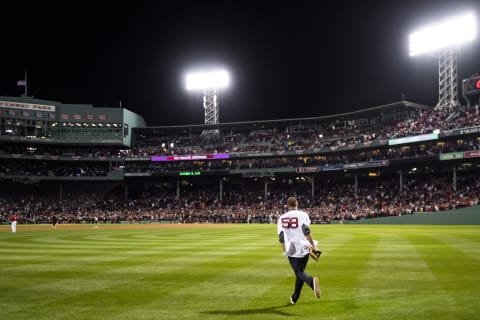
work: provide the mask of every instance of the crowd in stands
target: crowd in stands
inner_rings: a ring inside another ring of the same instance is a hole
[[[87,163],[65,162],[40,161],[36,160],[10,159],[0,160],[0,177],[5,175],[26,176],[75,177],[93,177],[106,176],[110,169],[108,163],[96,162]]]
[[[124,157],[128,155],[129,151],[124,148],[126,147],[118,147],[114,146],[108,147],[104,146],[100,147],[85,146],[81,147],[80,146],[60,145],[53,146],[45,145],[37,145],[33,146],[29,144],[23,145],[15,144],[13,145],[2,145],[0,151],[0,156],[5,155],[13,155],[17,157],[24,156],[35,156],[39,157],[44,156],[50,156],[54,159],[61,156],[74,158],[77,157],[85,157],[101,159],[105,158]]]
[[[476,137],[467,137],[460,140],[454,140],[426,142],[420,145],[400,146],[394,146],[387,148],[362,151],[336,152],[320,156],[304,156],[288,157],[280,156],[264,158],[239,158],[223,160],[184,161],[166,162],[130,162],[122,163],[124,172],[131,173],[162,173],[172,171],[192,171],[199,170],[204,171],[241,169],[245,170],[263,168],[293,168],[342,164],[370,161],[415,158],[429,156],[437,156],[441,153],[446,153],[471,150],[480,150],[480,139]],[[107,161],[60,161],[36,159],[6,159],[0,159],[0,175],[53,176],[78,177],[107,176],[111,170],[120,169],[116,164],[113,169]]]
[[[171,171],[192,171],[197,170],[204,171],[241,169],[246,170],[262,168],[293,168],[342,164],[370,161],[415,158],[429,156],[437,156],[441,153],[446,153],[471,150],[480,150],[480,140],[476,138],[466,138],[462,140],[447,141],[440,143],[436,142],[428,142],[421,145],[403,146],[391,147],[387,149],[378,149],[360,152],[356,151],[338,153],[333,153],[322,156],[273,157],[263,158],[242,158],[222,160],[163,162],[135,162],[127,163],[125,167],[125,172],[134,173],[144,172],[155,173],[161,173]]]
[[[269,152],[306,151],[319,152],[326,149],[334,150],[343,146],[367,146],[376,141],[386,141],[395,138],[431,133],[435,130],[446,132],[453,129],[480,126],[479,104],[470,107],[462,106],[451,108],[425,110],[419,109],[417,116],[398,121],[393,120],[381,122],[376,118],[353,121],[336,122],[328,124],[312,122],[308,124],[294,121],[268,127],[257,127],[253,126],[246,129],[224,129],[216,139],[206,139],[200,132],[193,134],[188,131],[179,130],[146,137],[138,134],[132,148],[117,147],[99,148],[88,146],[82,147],[37,145],[33,147],[28,145],[2,145],[0,155],[16,155],[84,157],[97,158],[147,157],[155,155],[172,155],[226,153],[246,152],[251,153]]]
[[[445,153],[472,150],[480,150],[480,139],[472,137],[461,140],[451,140],[440,143],[436,142],[429,142],[419,145],[391,147],[387,149],[378,149],[359,152],[353,152],[333,153],[322,156],[273,157],[265,158],[242,158],[223,160],[191,161],[161,162],[128,162],[124,164],[124,171],[128,173],[141,173],[145,172],[158,173],[173,171],[193,171],[197,170],[204,171],[241,169],[245,170],[263,168],[292,168],[341,164],[368,161],[401,159],[431,156],[437,156],[441,153]],[[92,161],[88,162],[68,161],[55,161],[16,159],[0,159],[0,175],[53,176],[79,177],[106,176],[112,169],[107,162]]]
[[[459,175],[455,191],[451,182],[451,174],[407,176],[400,190],[399,177],[362,181],[356,189],[351,182],[335,180],[335,176],[318,176],[313,199],[310,184],[270,182],[267,193],[262,183],[257,185],[247,178],[224,184],[221,198],[217,182],[200,186],[182,186],[178,197],[176,186],[166,183],[138,189],[126,196],[122,189],[114,189],[110,192],[79,192],[47,197],[38,191],[10,192],[9,187],[3,185],[0,197],[0,223],[7,223],[9,215],[16,213],[20,223],[49,223],[54,215],[60,223],[176,222],[181,223],[274,223],[277,217],[284,212],[287,196],[295,195],[314,222],[328,222],[333,220],[358,219],[454,209],[479,204],[480,177],[477,171]],[[146,157],[154,155],[248,152],[297,151],[310,150],[316,152],[324,148],[334,149],[340,146],[362,144],[366,146],[375,141],[429,133],[438,130],[445,132],[452,129],[480,126],[479,106],[461,107],[420,111],[417,117],[382,123],[348,123],[319,127],[313,125],[259,128],[244,132],[224,132],[215,140],[206,140],[201,134],[165,135],[141,139],[129,151],[118,148],[86,148],[39,146],[27,149],[18,145],[2,146],[0,155],[67,156],[87,156],[101,159],[107,157]],[[297,167],[426,156],[449,152],[480,149],[480,140],[475,136],[458,140],[426,143],[419,145],[390,147],[382,149],[335,153],[323,156],[228,159],[215,161],[187,161],[158,163],[133,161],[126,164],[126,172],[159,172],[185,170],[211,170]],[[15,159],[3,158],[0,162],[0,179],[5,175],[46,176],[104,176],[113,170],[110,163],[100,161],[82,162]]]
[[[348,121],[327,126],[307,125],[288,126],[283,128],[278,127],[255,129],[245,133],[223,131],[216,142],[206,141],[200,133],[195,135],[189,134],[182,135],[176,134],[164,135],[139,139],[130,156],[143,156],[181,154],[199,154],[244,152],[255,153],[259,152],[312,151],[317,152],[325,148],[335,149],[342,146],[368,145],[375,141],[387,141],[391,139],[430,133],[436,130],[443,132],[458,128],[480,126],[480,120],[479,105],[468,108],[464,106],[440,109],[421,110],[417,116],[401,121],[391,121],[383,123],[377,123]]]
[[[285,211],[285,204],[288,196],[295,195],[314,223],[327,223],[333,220],[357,219],[410,214],[416,212],[431,212],[461,208],[480,204],[480,173],[472,172],[458,176],[455,191],[449,174],[421,175],[406,176],[402,191],[397,178],[361,181],[356,190],[352,182],[336,180],[335,176],[324,178],[315,184],[315,195],[312,200],[311,187],[309,183],[297,183],[286,180],[269,183],[269,190],[265,193],[264,184],[241,178],[235,181],[225,182],[221,200],[219,196],[219,188],[215,181],[207,185],[183,185],[177,198],[177,188],[166,183],[153,185],[139,190],[126,198],[121,190],[115,189],[111,192],[102,194],[91,192],[65,194],[62,199],[42,196],[37,192],[4,192],[0,198],[0,223],[6,223],[12,213],[17,214],[20,223],[49,223],[55,214],[59,223],[119,223],[160,222],[183,223],[274,223],[279,215]]]

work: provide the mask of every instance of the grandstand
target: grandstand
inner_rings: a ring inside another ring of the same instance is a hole
[[[53,215],[58,216],[60,223],[81,223],[99,221],[105,223],[129,222],[238,223],[272,223],[283,211],[286,197],[295,194],[316,223],[371,218],[448,210],[478,205],[480,190],[480,118],[478,102],[442,110],[406,101],[402,101],[352,112],[321,117],[201,125],[148,127],[142,117],[124,108],[105,108],[88,105],[74,105],[22,96],[18,97],[0,97],[0,183],[2,190],[0,213],[0,222],[7,223],[9,214],[16,212],[21,222],[48,223]],[[218,136],[206,140],[202,132],[212,130],[219,132]]]

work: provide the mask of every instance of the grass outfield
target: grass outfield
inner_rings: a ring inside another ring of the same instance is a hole
[[[310,261],[307,272],[320,278],[322,298],[317,300],[306,285],[296,306],[289,305],[289,295],[293,292],[294,276],[278,244],[275,225],[217,225],[95,226],[89,225],[48,227],[19,225],[16,235],[9,232],[8,226],[0,226],[0,319],[129,319],[321,319],[480,319],[480,226],[313,225],[312,231],[324,253],[318,263]]]

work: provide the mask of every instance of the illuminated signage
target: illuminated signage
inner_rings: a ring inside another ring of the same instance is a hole
[[[439,159],[442,160],[446,160],[463,159],[464,157],[464,153],[462,152],[454,152],[450,153],[443,153],[439,155]]]
[[[411,143],[418,142],[433,140],[439,139],[438,138],[438,133],[432,133],[430,134],[425,134],[413,136],[405,137],[394,139],[390,139],[388,142],[389,145],[395,145]]]
[[[480,157],[480,150],[473,150],[471,151],[465,151],[464,154],[464,158],[473,158]]]
[[[480,76],[471,76],[473,77],[463,80],[462,85],[463,83],[463,93],[466,95],[476,95],[480,94]]]
[[[199,171],[182,171],[184,172],[179,172],[179,176],[200,176],[201,174],[201,172]]]
[[[316,167],[298,167],[300,168],[296,168],[296,172],[299,173],[308,173],[317,172],[318,170],[318,168]]]
[[[226,159],[230,158],[230,154],[208,154],[206,155],[183,155],[161,156],[153,156],[151,157],[151,161],[185,161],[204,160],[211,160],[222,159]]]

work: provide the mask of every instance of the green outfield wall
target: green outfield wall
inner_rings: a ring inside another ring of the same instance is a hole
[[[352,220],[344,221],[345,224],[420,224],[443,225],[463,225],[480,224],[480,206],[473,206],[475,207],[464,208],[456,210],[433,212],[429,212],[427,213],[421,212],[408,215],[389,217],[385,217],[370,219]]]

